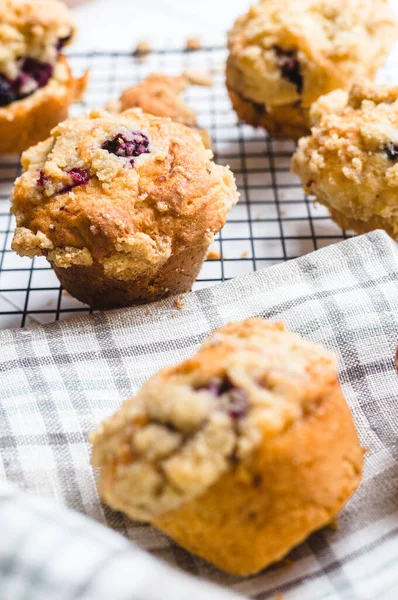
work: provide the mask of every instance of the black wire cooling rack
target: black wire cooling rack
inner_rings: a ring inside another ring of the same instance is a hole
[[[208,48],[195,52],[187,52],[180,50],[154,50],[144,61],[127,53],[102,53],[70,54],[71,65],[77,74],[89,68],[91,74],[89,88],[83,104],[73,109],[75,115],[94,108],[102,108],[110,99],[118,97],[122,89],[142,79],[153,71],[179,75],[186,67],[211,72],[214,80],[214,87],[191,87],[185,97],[197,112],[200,125],[210,130],[217,162],[229,165],[235,174],[241,197],[240,202],[232,209],[226,225],[214,242],[214,259],[206,261],[194,289],[207,286],[306,254],[319,248],[342,240],[348,235],[335,225],[323,207],[314,205],[307,199],[297,178],[290,173],[290,159],[295,146],[291,141],[270,138],[263,132],[238,123],[229,101],[224,82],[225,48]],[[0,328],[15,327],[51,322],[89,311],[87,307],[63,292],[55,275],[44,258],[19,258],[10,248],[15,223],[9,212],[9,196],[14,179],[20,172],[19,161],[14,158],[0,159]]]

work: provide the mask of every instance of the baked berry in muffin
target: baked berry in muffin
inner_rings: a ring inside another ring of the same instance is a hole
[[[355,83],[350,92],[336,91],[320,98],[313,106],[311,112],[313,126],[311,136],[301,139],[292,162],[292,170],[300,176],[306,193],[316,196],[316,200],[328,207],[332,217],[341,227],[363,233],[379,228],[383,229],[394,238],[398,240],[398,87],[375,85],[368,82]]]
[[[100,425],[90,438],[93,445],[92,465],[99,467],[99,491],[105,502],[133,518],[150,522],[186,548],[231,573],[241,575],[251,574],[278,560],[315,530],[329,523],[359,485],[361,479],[363,456],[351,414],[339,385],[335,358],[322,347],[313,344],[286,330],[282,324],[253,319],[221,328],[210,337],[195,356],[176,366],[162,370],[143,385],[135,397],[125,402],[117,413]]]
[[[47,137],[51,129],[68,115],[68,106],[81,95],[86,85],[86,76],[79,80],[74,80],[66,58],[61,54],[63,47],[71,42],[75,34],[75,26],[70,13],[64,4],[55,0],[3,0],[0,4],[0,154],[19,152]]]
[[[387,0],[304,0],[294,2],[288,0],[264,0],[251,8],[247,14],[237,20],[229,36],[229,56],[227,66],[227,86],[235,109],[240,119],[252,125],[265,127],[271,134],[287,136],[296,139],[309,132],[309,110],[312,103],[320,96],[338,88],[349,89],[355,76],[373,79],[378,69],[383,63],[397,34],[397,27]]]
[[[66,289],[75,297],[95,308],[112,308],[147,302],[189,290],[196,278],[213,237],[224,225],[228,211],[238,199],[234,177],[228,168],[214,164],[211,151],[206,150],[198,133],[182,124],[145,114],[138,108],[119,114],[93,112],[87,116],[67,120],[53,129],[50,138],[25,152],[21,158],[25,173],[16,181],[12,196],[12,211],[16,216],[17,224],[12,247],[21,256],[46,256]]]

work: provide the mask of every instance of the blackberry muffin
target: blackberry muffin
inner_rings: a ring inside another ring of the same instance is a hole
[[[306,193],[314,195],[317,201],[328,208],[333,219],[343,228],[362,233],[381,228],[398,241],[398,87],[375,85],[368,82],[356,82],[349,93],[339,90],[320,98],[312,107],[311,114],[313,126],[311,136],[301,139],[292,161],[292,169],[301,178]]]
[[[67,117],[69,105],[79,99],[86,86],[86,76],[78,80],[74,79],[66,58],[61,54],[62,48],[73,40],[75,33],[75,26],[70,13],[64,4],[55,0],[3,0],[0,4],[0,154],[15,153],[20,152],[48,136],[52,128]]]
[[[145,112],[160,117],[166,117],[190,127],[197,129],[201,136],[206,147],[210,149],[212,145],[210,135],[206,129],[199,129],[196,114],[188,105],[181,96],[181,93],[187,89],[189,82],[184,75],[178,76],[171,76],[158,73],[153,73],[136,85],[125,89],[117,101],[111,101],[108,106],[108,110],[115,112],[122,112],[131,108],[140,108]]]
[[[50,138],[25,152],[22,157],[24,172],[16,182],[12,195],[12,209],[17,221],[12,247],[21,256],[46,256],[64,287],[76,298],[94,308],[107,309],[148,302],[189,290],[195,280],[214,235],[224,226],[227,213],[238,199],[234,178],[229,168],[213,164],[211,151],[206,150],[198,133],[182,124],[145,114],[139,109],[132,109],[121,114],[96,111],[87,116],[67,120],[53,129]]]
[[[197,554],[224,570],[237,575],[252,574],[280,559],[315,530],[329,523],[357,488],[361,479],[363,456],[351,414],[339,386],[335,358],[323,348],[308,342],[286,330],[283,324],[254,319],[222,327],[210,337],[195,356],[176,366],[162,370],[143,385],[135,397],[126,401],[118,412],[103,423],[89,438],[93,446],[92,464],[99,469],[99,490],[104,502],[135,519],[149,522],[190,551]]]
[[[373,79],[378,69],[383,63],[397,35],[397,26],[387,0],[305,0],[296,3],[289,0],[263,0],[238,19],[229,35],[229,56],[227,64],[227,85],[233,105],[240,119],[252,125],[265,127],[272,135],[289,137],[296,139],[309,132],[309,110],[312,103],[320,96],[338,88],[349,89],[355,77]]]

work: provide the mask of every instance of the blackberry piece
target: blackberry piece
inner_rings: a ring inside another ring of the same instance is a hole
[[[297,50],[285,50],[278,46],[274,46],[274,50],[276,55],[276,61],[281,71],[283,78],[289,81],[296,86],[298,93],[301,94],[304,86],[304,82],[300,64],[297,57]]]
[[[393,142],[386,143],[383,149],[385,153],[386,153],[389,160],[394,161],[398,159],[398,144],[394,144]]]
[[[2,75],[0,73],[0,106],[2,107],[8,105],[17,99],[17,94],[13,91],[11,83]]]
[[[71,183],[63,187],[59,193],[66,193],[70,191],[75,187],[87,184],[90,178],[90,174],[88,169],[77,168],[69,170],[68,173],[71,178]]]
[[[102,146],[102,149],[109,151],[108,152],[117,156],[130,159],[131,166],[134,166],[134,158],[139,156],[142,154],[146,154],[150,152],[149,147],[149,140],[146,135],[138,131],[133,131],[129,136],[125,134],[120,134],[111,140],[106,141]]]

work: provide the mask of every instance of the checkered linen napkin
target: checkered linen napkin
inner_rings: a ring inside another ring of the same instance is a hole
[[[178,311],[172,299],[154,305],[94,315],[33,329],[3,331],[0,335],[0,478],[27,492],[48,497],[113,528],[170,564],[256,599],[273,599],[279,591],[285,600],[366,600],[398,598],[398,378],[394,362],[398,338],[398,246],[380,231],[320,250],[307,256],[209,289],[186,295],[183,308]],[[355,418],[363,446],[368,447],[364,483],[342,512],[338,529],[324,528],[291,553],[288,567],[285,562],[246,580],[225,575],[188,553],[149,526],[135,523],[101,505],[95,488],[95,474],[89,464],[88,432],[160,368],[190,357],[212,330],[226,323],[256,316],[281,320],[294,331],[315,342],[322,343],[338,355],[341,382]],[[70,534],[48,540],[45,552],[38,536],[30,579],[16,578],[16,589],[31,592],[5,596],[0,589],[1,600],[45,599],[33,592],[32,583],[51,578],[52,561],[58,553],[65,557],[62,566],[70,581],[79,580],[81,569],[92,571],[93,586],[105,576],[105,564],[91,557],[92,539],[85,543],[85,533],[93,525],[76,526],[76,542],[70,542]],[[28,534],[37,526],[33,521],[8,552],[3,543],[0,570],[11,563],[16,570],[32,541]],[[141,568],[126,569],[125,562],[114,581],[124,577],[133,590]],[[2,515],[8,524],[19,521],[21,510],[19,500]],[[178,599],[171,586],[155,598]],[[72,556],[68,548],[78,547],[77,538],[81,541],[82,551]],[[0,525],[0,541],[8,536],[8,528]],[[92,598],[78,593],[64,598]],[[141,591],[140,600],[153,599]],[[201,594],[203,598],[219,598],[214,595]],[[107,598],[120,599],[115,593]],[[105,542],[106,534],[97,535]]]

